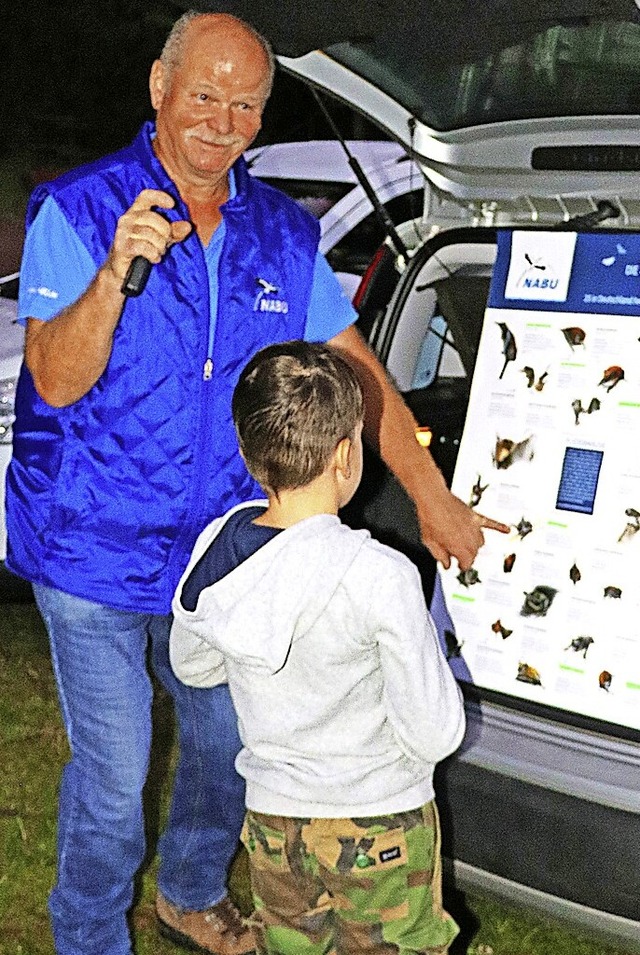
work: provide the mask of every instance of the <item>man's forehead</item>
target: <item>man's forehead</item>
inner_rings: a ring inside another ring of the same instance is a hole
[[[268,81],[270,69],[267,53],[256,37],[240,26],[233,28],[208,26],[204,25],[198,29],[199,19],[191,24],[186,36],[182,53],[180,67],[188,69],[192,67],[208,71],[213,77],[228,80],[234,80],[259,93],[261,87]]]
[[[204,60],[199,65],[192,61],[184,63],[176,69],[175,74],[178,83],[188,86],[195,84],[213,92],[219,91],[223,94],[263,103],[267,101],[269,93],[268,74],[262,71],[249,73],[231,62],[214,62]]]

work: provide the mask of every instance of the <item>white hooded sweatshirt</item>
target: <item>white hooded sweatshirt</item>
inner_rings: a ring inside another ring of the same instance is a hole
[[[254,501],[235,508],[203,530],[174,597],[170,655],[175,674],[188,685],[207,687],[228,681],[237,714],[243,746],[235,765],[247,784],[246,804],[254,811],[283,816],[338,818],[371,816],[413,809],[433,799],[433,766],[457,748],[464,734],[464,713],[460,691],[445,660],[426,606],[417,569],[404,555],[372,539],[367,530],[352,531],[333,515],[312,516],[282,531],[224,577],[201,592],[194,612],[185,611],[180,599],[183,586],[198,560],[214,542],[229,516],[244,507],[267,503]]]

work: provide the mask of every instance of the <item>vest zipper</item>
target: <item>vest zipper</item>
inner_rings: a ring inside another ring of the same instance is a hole
[[[203,380],[207,381],[211,379],[213,371],[213,363],[212,358],[208,357],[205,362],[203,370]]]

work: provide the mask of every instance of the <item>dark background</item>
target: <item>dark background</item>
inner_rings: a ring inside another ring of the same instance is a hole
[[[52,167],[66,168],[122,146],[133,138],[142,121],[152,117],[147,86],[150,66],[157,57],[174,20],[184,11],[184,7],[168,0],[112,0],[108,4],[87,0],[62,0],[54,6],[40,0],[22,0],[3,18],[2,41],[3,80],[0,84],[0,111],[2,131],[0,157],[23,155],[34,177]],[[272,101],[266,109],[263,131],[256,143],[312,138],[330,135],[309,93],[305,94],[298,83],[279,73]],[[344,133],[354,135],[353,125],[350,119]],[[337,118],[347,121],[337,107]]]
[[[54,5],[46,0],[20,0],[3,19],[3,81],[0,85],[2,128],[2,151],[11,153],[26,152],[35,161],[65,165],[122,144],[131,138],[140,123],[149,113],[147,78],[149,67],[159,51],[172,22],[181,11],[175,4],[164,2],[151,3],[140,0],[112,0],[108,3],[62,0]]]

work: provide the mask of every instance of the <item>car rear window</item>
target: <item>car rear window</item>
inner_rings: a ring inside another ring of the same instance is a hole
[[[593,115],[630,115],[640,113],[640,24],[608,20],[589,25],[557,26],[539,32],[518,43],[467,62],[452,62],[450,58],[440,59],[424,52],[422,32],[412,23],[386,34],[383,39],[360,43],[342,43],[331,46],[327,52],[334,58],[390,95],[430,128],[441,131],[519,119]]]

